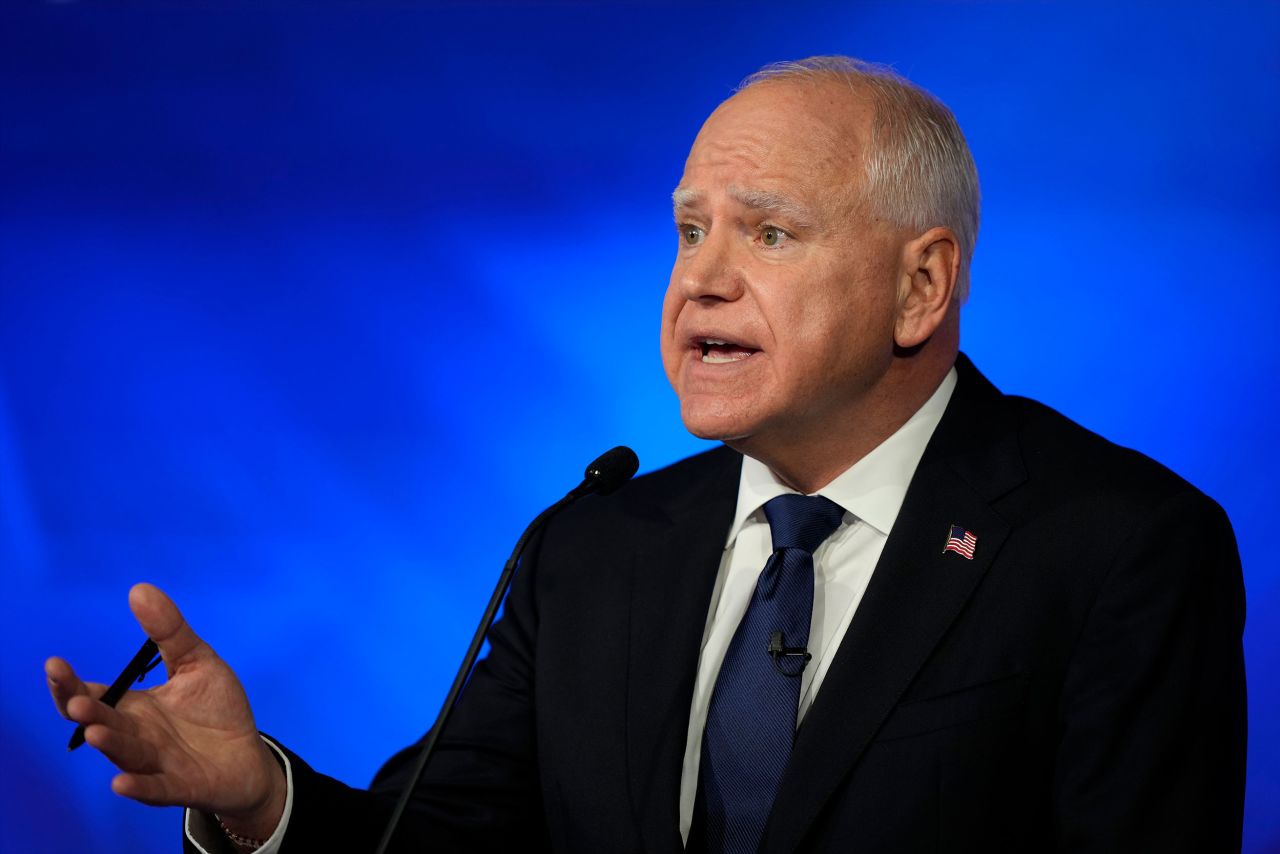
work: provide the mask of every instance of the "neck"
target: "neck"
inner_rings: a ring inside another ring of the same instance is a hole
[[[918,411],[937,389],[954,363],[955,352],[949,358],[930,360],[929,364],[912,363],[912,357],[895,360],[895,364],[878,383],[822,428],[820,434],[808,434],[786,429],[774,431],[778,436],[763,434],[730,440],[725,443],[767,465],[781,481],[802,494],[812,494],[827,485],[890,437]]]

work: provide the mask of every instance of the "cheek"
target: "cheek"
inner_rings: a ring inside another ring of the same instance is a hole
[[[851,370],[863,370],[868,362],[880,362],[892,355],[894,340],[894,303],[891,294],[881,294],[853,282],[847,286],[818,289],[809,299],[778,307],[774,314],[774,328],[787,343],[778,349],[781,360],[780,367],[798,383],[807,386],[824,384]]]
[[[673,279],[665,294],[662,307],[660,334],[660,353],[669,381],[674,382],[681,348],[676,344],[676,326],[681,308],[686,302],[679,296]]]
[[[774,352],[785,360],[806,359],[821,351],[839,347],[839,342],[850,334],[850,323],[855,320],[843,295],[834,294],[827,290],[808,287],[806,282],[788,282],[781,288],[762,293],[761,314],[768,326],[771,338],[776,342]]]
[[[668,285],[664,295],[662,306],[662,327],[664,335],[673,329],[675,321],[678,316],[680,308],[684,301],[680,296],[674,278]]]

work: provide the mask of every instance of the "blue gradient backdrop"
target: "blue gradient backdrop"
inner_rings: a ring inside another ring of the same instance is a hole
[[[965,349],[1004,390],[1036,396],[1112,439],[1147,451],[1221,501],[1237,525],[1251,604],[1247,643],[1252,718],[1246,851],[1280,847],[1275,525],[1280,225],[1280,5],[1018,4],[767,5],[294,3],[8,4],[0,12],[0,569],[3,573],[0,848],[9,851],[175,850],[179,815],[116,799],[102,756],[62,750],[69,732],[45,697],[40,661],[57,652],[99,679],[113,675],[141,639],[124,605],[128,585],[144,578],[164,586],[246,682],[259,721],[322,769],[356,785],[429,724],[506,552],[528,517],[566,490],[596,451],[627,442],[651,470],[702,447],[683,432],[656,353],[659,306],[674,245],[668,197],[698,123],[741,76],[769,60],[840,51],[891,63],[950,103],[967,132],[984,180],[984,221],[964,325]]]

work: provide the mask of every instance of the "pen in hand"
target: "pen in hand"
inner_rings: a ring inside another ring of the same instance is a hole
[[[135,681],[140,682],[148,672],[159,664],[162,660],[155,642],[148,637],[140,649],[98,700],[103,703],[114,708]],[[85,726],[81,723],[76,728],[68,744],[67,751],[73,751],[85,742]]]

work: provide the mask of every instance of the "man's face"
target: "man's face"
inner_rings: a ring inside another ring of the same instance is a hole
[[[841,84],[802,85],[777,81],[755,85],[727,101],[709,118],[696,139],[675,195],[679,246],[663,308],[662,351],[665,370],[680,399],[685,426],[697,436],[724,440],[755,456],[805,442],[874,408],[877,384],[892,363],[902,231],[869,215],[861,203],[861,150],[869,132],[873,108]]]

